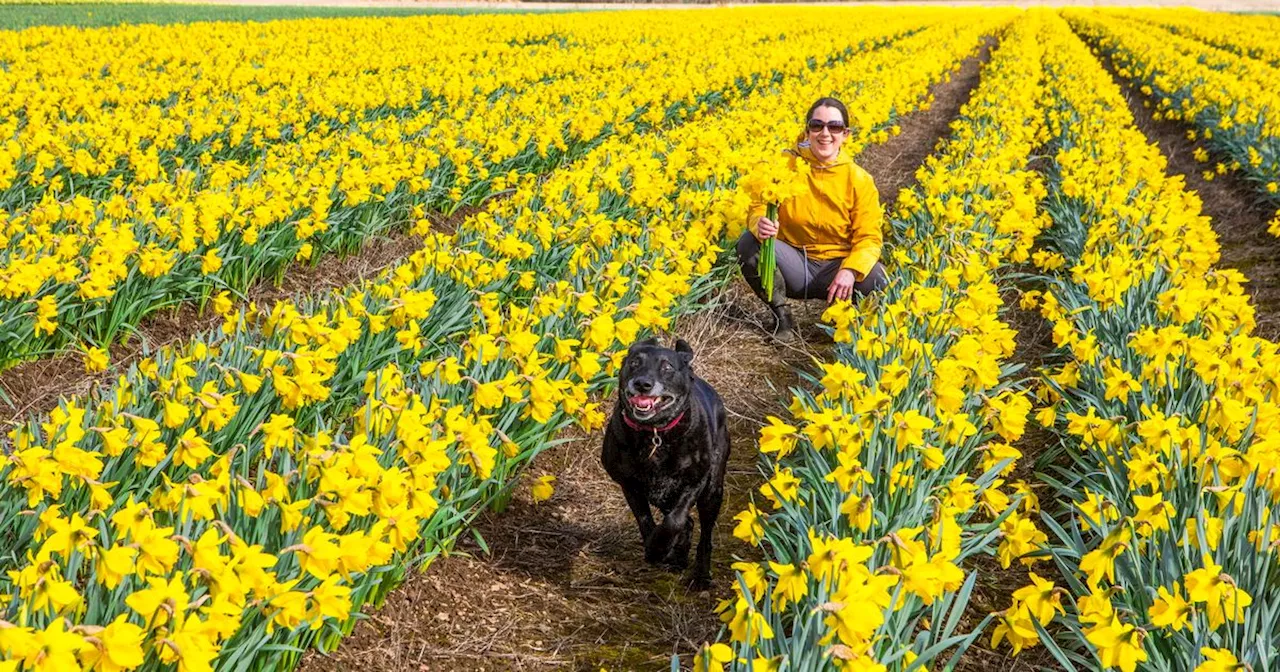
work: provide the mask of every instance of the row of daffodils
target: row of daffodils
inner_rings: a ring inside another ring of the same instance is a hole
[[[1205,146],[1197,150],[1196,159],[1206,163],[1205,179],[1234,170],[1256,186],[1260,198],[1278,210],[1269,230],[1280,237],[1280,89],[1277,84],[1275,29],[1280,23],[1273,18],[1210,14],[1196,11],[1158,12],[1147,10],[1119,11],[1068,12],[1071,25],[1108,57],[1119,75],[1135,84],[1155,105],[1155,118],[1181,120],[1192,126],[1188,137],[1201,140]]]
[[[794,110],[836,86],[860,112],[859,141],[864,144],[889,134],[895,117],[927,103],[928,86],[946,77],[1009,12],[982,12],[978,23],[959,22],[946,12],[867,12],[875,19],[833,31],[832,20],[855,16],[849,9],[824,13],[825,50],[788,52],[802,64],[793,76],[772,75],[745,97],[734,93],[718,111],[692,111],[683,124],[651,133],[615,134],[577,161],[539,180],[527,175],[507,182],[514,195],[465,220],[454,237],[430,233],[421,249],[377,280],[304,305],[235,308],[227,296],[212,302],[224,319],[221,329],[133,366],[109,388],[64,403],[9,433],[0,461],[0,667],[26,670],[289,669],[308,647],[332,648],[366,605],[376,606],[410,569],[442,553],[482,506],[504,497],[517,470],[569,423],[597,430],[604,418],[589,396],[607,385],[626,346],[642,331],[665,326],[710,288],[720,242],[741,219],[734,181],[758,159],[766,141],[787,135],[798,125]],[[757,154],[724,152],[725,128],[761,132]],[[792,46],[780,33],[771,37],[772,50]]]
[[[1011,385],[1009,362],[1016,333],[1000,319],[1002,281],[996,273],[1003,264],[1028,261],[1033,239],[1046,223],[1036,206],[1044,191],[1041,178],[1027,167],[1029,155],[1045,140],[1041,112],[1041,19],[1033,13],[1005,30],[950,138],[920,172],[920,186],[901,195],[893,219],[892,283],[885,293],[858,306],[840,303],[826,312],[838,344],[834,361],[824,364],[816,387],[796,394],[791,423],[773,417],[760,434],[761,464],[771,477],[760,491],[765,503],[737,514],[736,536],[763,549],[767,562],[737,564],[737,595],[722,605],[729,641],[707,647],[698,655],[697,669],[811,670],[826,669],[881,670],[920,667],[978,637],[955,634],[977,576],[960,568],[963,558],[997,548],[1005,566],[1044,539],[1024,517],[1036,508],[1026,484],[1004,481],[1020,454],[1009,444],[1022,435],[1032,401]]]
[[[1020,653],[1034,646],[1063,669],[1238,671],[1271,669],[1277,662],[1280,592],[1273,577],[1280,537],[1277,471],[1280,429],[1280,347],[1251,335],[1254,316],[1238,272],[1216,268],[1217,241],[1195,195],[1165,173],[1166,161],[1135,127],[1119,88],[1062,17],[1032,12],[1006,32],[950,139],[920,172],[921,186],[902,195],[893,222],[895,281],[885,293],[856,307],[839,305],[826,313],[840,347],[811,390],[796,393],[790,421],[775,418],[761,431],[762,499],[738,515],[735,535],[761,548],[766,561],[738,564],[736,597],[722,604],[726,640],[699,652],[696,669],[813,670],[911,670],[953,665],[956,655],[986,631],[989,645]],[[1013,331],[999,321],[1000,294],[1016,277],[1026,309],[1037,309],[1051,326],[1056,362],[1023,381],[1010,381]],[[1030,568],[1025,587],[1013,591],[1005,608],[976,623],[962,613],[976,577],[961,561],[992,549],[1000,566]],[[1004,482],[1022,455],[1014,446],[1031,414],[1058,439],[1038,461],[1038,477],[1054,495],[1045,509],[1027,482]],[[1002,265],[1031,260],[1041,275],[998,273]],[[1030,173],[1029,156],[1046,155]]]
[[[1210,13],[1180,9],[1175,11],[1141,14],[1137,15],[1147,22],[1159,25],[1180,35],[1189,36],[1218,48],[1280,67],[1280,47],[1272,37],[1280,28],[1280,17],[1264,14]]]
[[[1178,178],[1165,175],[1166,161],[1135,127],[1118,86],[1063,20],[1055,19],[1056,28],[1046,48],[1049,101],[1049,197],[1043,202],[1054,223],[1044,237],[1045,253],[1036,260],[1049,275],[1043,292],[1024,297],[1053,325],[1053,338],[1066,360],[1047,371],[1038,392],[1048,404],[1037,416],[1059,435],[1062,449],[1047,458],[1055,499],[1070,505],[1043,521],[1052,530],[1043,557],[1053,559],[1059,587],[1048,569],[1015,595],[1012,611],[1035,615],[1035,622],[1011,623],[1006,633],[1015,649],[1041,640],[1067,669],[1236,671],[1272,669],[1280,642],[1273,625],[1280,608],[1280,593],[1274,580],[1280,527],[1272,514],[1280,493],[1275,476],[1280,432],[1280,354],[1275,343],[1252,337],[1253,312],[1237,271],[1215,268],[1218,243],[1197,197]]]
[[[676,125],[793,75],[847,56],[870,40],[895,38],[891,30],[830,31],[826,13],[781,12],[762,22],[751,12],[680,17],[666,13],[628,13],[626,20],[594,14],[286,22],[258,25],[132,26],[93,31],[44,28],[0,35],[0,86],[7,91],[0,157],[0,367],[70,345],[104,347],[156,310],[226,292],[239,293],[255,281],[330,251],[351,252],[372,236],[392,230],[426,230],[428,218],[509,190],[521,176],[540,173],[581,155],[607,138]],[[919,25],[889,20],[902,33]],[[387,45],[368,54],[367,44]]]

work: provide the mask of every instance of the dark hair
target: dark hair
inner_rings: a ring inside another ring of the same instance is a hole
[[[849,115],[846,106],[838,99],[831,97],[822,97],[817,100],[809,109],[805,117],[805,125],[812,119],[813,113],[820,107],[831,107],[837,109],[841,114],[846,126],[849,124]]]

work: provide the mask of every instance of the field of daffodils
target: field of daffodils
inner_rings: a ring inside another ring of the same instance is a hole
[[[1134,90],[1159,119],[1182,123],[1206,178],[1236,179],[1262,209],[1280,210],[1280,18],[1181,11],[765,7],[745,9],[326,19],[0,31],[0,370],[69,354],[109,382],[13,420],[0,439],[0,671],[293,670],[308,651],[331,651],[411,573],[431,570],[480,512],[508,501],[523,470],[567,430],[599,437],[621,357],[638,336],[665,333],[734,280],[733,245],[763,184],[786,190],[776,165],[814,98],[834,94],[850,108],[848,155],[891,140],[968,58],[982,55],[979,83],[885,219],[887,291],[861,302],[837,301],[822,316],[835,344],[777,416],[750,438],[763,483],[747,508],[721,517],[751,559],[720,568],[722,636],[672,661],[702,670],[946,670],[974,646],[1068,670],[1230,672],[1280,667],[1280,347],[1254,334],[1257,308],[1240,271],[1220,266],[1215,222],[1134,121],[1123,91]],[[371,281],[264,306],[251,300],[249,289],[393,231],[414,233],[417,247]],[[154,316],[180,305],[218,316],[218,326],[125,363],[110,357]],[[1032,313],[1051,335],[1050,356],[1034,367],[1021,360],[1012,309]],[[975,612],[970,599],[981,572],[997,569],[1017,579],[996,612]]]

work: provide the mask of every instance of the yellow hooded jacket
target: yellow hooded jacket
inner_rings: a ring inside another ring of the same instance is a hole
[[[779,209],[777,238],[798,249],[802,249],[809,258],[824,260],[844,257],[842,268],[852,269],[860,282],[880,259],[883,242],[882,233],[883,213],[873,178],[841,151],[832,164],[823,164],[814,157],[806,143],[799,143],[795,150],[787,150],[794,168],[794,161],[805,160],[811,167],[808,179],[808,192],[782,202]],[[758,237],[757,220],[766,213],[766,203],[752,203],[747,219],[747,228]]]

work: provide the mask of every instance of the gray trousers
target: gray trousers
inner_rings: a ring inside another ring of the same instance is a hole
[[[810,259],[801,250],[775,239],[775,256],[776,264],[773,301],[769,302],[774,308],[785,305],[786,298],[799,299],[826,299],[830,285],[841,268],[842,258],[824,260]],[[763,284],[757,269],[761,244],[751,232],[747,230],[738,240],[736,248],[739,262],[743,277],[756,294],[764,301]],[[884,289],[889,281],[883,265],[877,262],[868,274],[860,281],[855,283],[854,290],[859,297]]]

